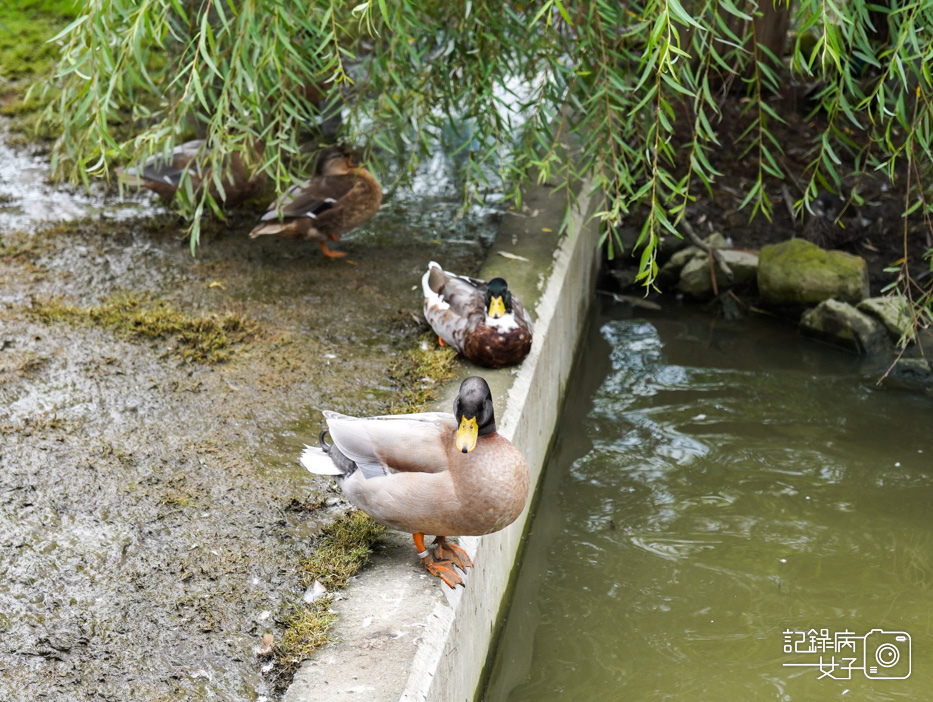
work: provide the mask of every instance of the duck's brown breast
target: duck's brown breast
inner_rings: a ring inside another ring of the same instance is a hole
[[[451,456],[451,470],[454,487],[463,510],[460,535],[480,535],[498,531],[515,521],[524,509],[529,491],[529,477],[527,465],[523,456],[509,441],[497,433],[479,439],[476,449],[468,455],[461,454],[454,449],[456,456]]]
[[[501,333],[496,329],[485,325],[481,325],[465,336],[463,347],[463,355],[476,364],[492,368],[496,368],[519,363],[528,355],[532,344],[532,334],[526,329],[520,326],[506,333]]]

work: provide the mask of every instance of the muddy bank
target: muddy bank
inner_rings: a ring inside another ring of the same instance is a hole
[[[421,343],[419,278],[431,257],[464,272],[477,268],[495,223],[481,214],[451,225],[449,201],[419,201],[417,210],[395,198],[365,229],[340,243],[348,258],[324,261],[315,245],[246,239],[252,215],[212,226],[196,259],[172,216],[128,220],[98,219],[22,232],[3,231],[0,249],[0,481],[0,699],[73,699],[95,694],[102,699],[251,699],[278,694],[255,651],[264,633],[278,634],[304,592],[295,564],[311,550],[312,537],[345,507],[325,479],[319,482],[296,466],[297,452],[317,429],[322,407],[367,414],[385,412],[400,392],[390,373],[400,354]],[[180,333],[150,339],[123,327],[79,320],[49,321],[39,313],[53,303],[86,311],[130,296],[145,310],[168,307],[176,316],[197,322],[233,315],[249,324],[249,333],[230,341],[225,362],[186,361],[186,338]]]

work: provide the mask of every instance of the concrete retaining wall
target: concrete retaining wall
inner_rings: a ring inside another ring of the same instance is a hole
[[[476,564],[467,574],[465,588],[450,589],[421,570],[409,535],[393,536],[395,547],[382,554],[345,591],[345,598],[333,607],[341,615],[336,632],[339,640],[305,663],[284,698],[288,702],[333,700],[467,702],[474,699],[528,515],[528,508],[508,529],[483,537],[463,537],[458,540]],[[532,474],[532,486],[537,484],[561,406],[561,400],[593,295],[596,267],[598,225],[591,218],[590,183],[580,186],[569,238],[555,235],[563,219],[567,194],[546,184],[528,189],[521,212],[507,215],[480,277],[504,276],[512,289],[534,313],[535,337],[531,353],[518,370],[489,371],[464,362],[463,377],[477,373],[487,379],[493,394],[499,431],[523,451]],[[449,411],[460,379],[450,383],[438,409]],[[529,260],[501,256],[500,251]]]

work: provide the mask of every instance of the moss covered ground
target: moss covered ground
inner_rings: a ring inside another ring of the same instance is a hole
[[[26,135],[22,139],[49,138],[53,134],[48,128],[36,135],[38,116],[45,104],[56,95],[53,87],[42,97],[36,89],[27,99],[26,94],[32,85],[52,85],[52,78],[58,59],[59,44],[49,41],[77,17],[77,4],[71,0],[8,0],[0,3],[0,114],[10,117],[12,129]]]

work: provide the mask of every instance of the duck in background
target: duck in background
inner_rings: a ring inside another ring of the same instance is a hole
[[[368,220],[377,212],[382,200],[382,190],[375,178],[356,159],[355,155],[343,145],[326,147],[319,155],[315,175],[304,184],[293,186],[268,208],[258,224],[250,233],[251,238],[267,235],[275,235],[283,238],[318,242],[325,256],[333,258],[347,255],[343,252],[331,251],[327,245],[328,241],[337,242],[340,237]]]
[[[347,499],[378,522],[393,529],[411,533],[423,567],[452,588],[464,582],[453,566],[464,572],[473,562],[463,549],[447,541],[447,536],[480,535],[497,532],[516,520],[525,507],[529,490],[529,475],[526,462],[520,451],[496,430],[492,396],[485,379],[475,376],[463,380],[451,414],[439,412],[357,418],[325,410],[327,429],[320,433],[320,447],[306,447],[299,460],[311,473],[334,476]],[[436,536],[430,551],[424,544],[425,534]],[[324,439],[330,433],[332,444]]]
[[[195,193],[199,192],[205,182],[210,183],[211,193],[214,199],[227,205],[235,205],[258,193],[265,183],[265,173],[255,167],[261,161],[262,151],[259,147],[254,148],[255,163],[250,164],[241,152],[235,152],[230,155],[224,169],[223,194],[219,192],[212,178],[210,169],[203,165],[208,158],[205,140],[192,140],[175,147],[170,157],[158,155],[147,159],[141,170],[133,168],[117,169],[118,178],[131,187],[145,187],[155,192],[166,202],[171,201],[177,193],[184,173],[188,173]]]
[[[442,344],[450,345],[469,360],[478,365],[494,368],[520,363],[529,353],[533,336],[533,323],[519,300],[512,295],[505,280],[501,278],[495,278],[487,282],[444,271],[438,263],[432,261],[422,279],[425,317]]]

